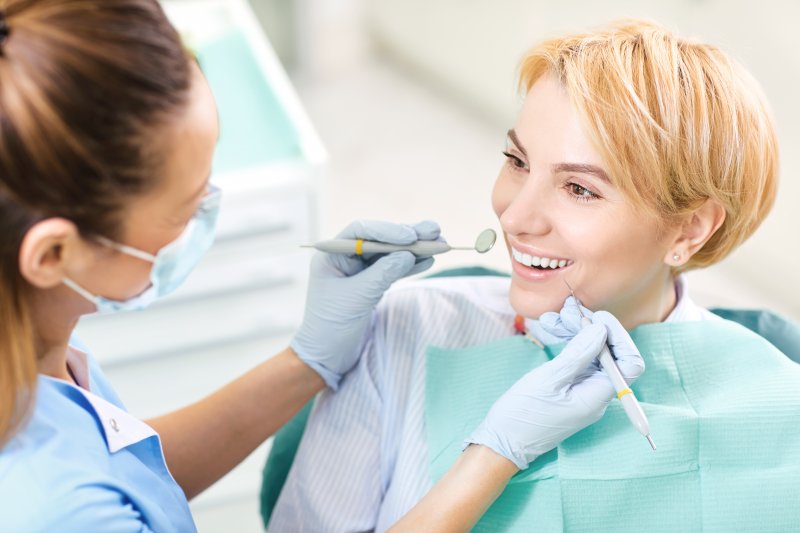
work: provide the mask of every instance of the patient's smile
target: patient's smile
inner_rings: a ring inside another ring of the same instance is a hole
[[[512,247],[512,255],[513,259],[527,267],[531,267],[539,269],[558,269],[573,264],[573,260],[565,259],[551,258],[542,256],[538,256],[525,253]]]

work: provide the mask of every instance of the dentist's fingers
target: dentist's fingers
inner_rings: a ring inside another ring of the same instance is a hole
[[[411,253],[407,251],[398,251],[383,256],[363,271],[352,277],[359,283],[365,283],[374,287],[375,301],[379,300],[383,293],[397,280],[408,275],[415,266],[415,256]]]
[[[405,245],[412,244],[418,240],[418,234],[411,225],[393,223],[384,221],[368,220],[360,220],[350,223],[336,238],[355,239],[361,239],[381,242],[398,245]]]
[[[629,334],[618,320],[611,314],[605,311],[599,311],[593,315],[592,320],[594,324],[602,324],[607,329],[607,342],[612,353],[617,361],[617,365],[623,375],[629,383],[640,376],[645,371],[645,363],[638,349]]]
[[[576,381],[579,375],[583,373],[600,352],[605,343],[607,334],[605,326],[592,324],[586,327],[575,336],[558,356],[546,364],[550,366],[552,374],[551,384],[552,390],[557,390]]]
[[[432,267],[435,261],[433,257],[427,257],[425,258],[417,258],[416,263],[406,276],[414,275],[425,271]]]
[[[582,317],[576,300],[571,296],[566,299],[563,307],[558,313],[552,312],[545,313],[539,317],[540,326],[547,332],[563,340],[568,340],[577,334],[582,328],[581,321]],[[592,318],[593,312],[581,305],[580,309],[586,317]]]
[[[412,226],[416,232],[419,240],[435,240],[439,238],[441,233],[440,226],[435,222],[430,220],[426,220],[417,223]]]

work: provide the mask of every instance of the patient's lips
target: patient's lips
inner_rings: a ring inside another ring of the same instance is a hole
[[[513,272],[516,276],[525,280],[536,282],[546,281],[559,275],[564,271],[570,268],[575,262],[571,259],[559,256],[514,243],[509,243],[511,251]]]

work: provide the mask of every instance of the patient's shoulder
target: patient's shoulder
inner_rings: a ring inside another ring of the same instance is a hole
[[[470,345],[495,339],[512,331],[514,311],[508,302],[509,278],[497,276],[465,276],[424,279],[408,282],[395,287],[386,293],[377,310],[377,325],[386,337],[416,335],[422,343],[442,346],[455,344],[460,345]]]
[[[481,276],[465,276],[426,278],[418,279],[395,285],[386,293],[387,300],[395,300],[399,298],[415,298],[442,299],[463,298],[476,305],[510,312],[510,306],[508,302],[508,295],[510,284],[510,278],[502,276],[479,275]]]
[[[381,303],[383,309],[394,309],[413,308],[417,310],[424,308],[436,308],[437,312],[461,312],[468,308],[482,310],[488,313],[513,314],[508,298],[510,279],[502,276],[458,276],[415,280],[395,286],[387,292]]]

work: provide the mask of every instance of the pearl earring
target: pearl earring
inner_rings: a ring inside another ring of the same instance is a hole
[[[672,257],[673,260],[677,262],[678,261],[679,261],[681,257],[678,253],[674,253]]]

